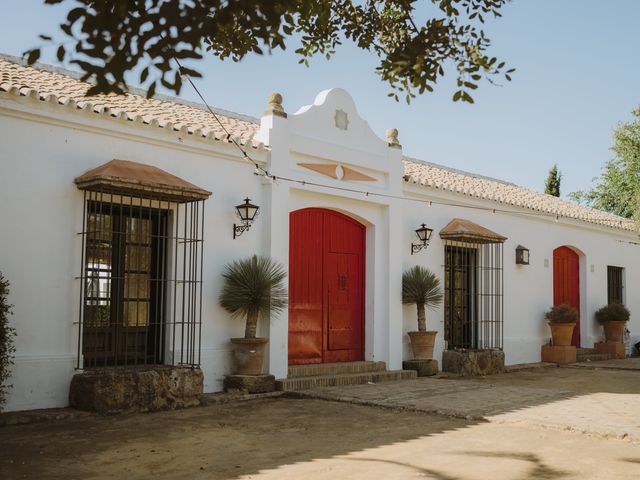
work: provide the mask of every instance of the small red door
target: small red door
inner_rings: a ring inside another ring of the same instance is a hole
[[[364,277],[365,227],[351,218],[333,211],[311,208],[290,213],[289,311],[289,365],[363,360],[364,346]]]
[[[563,246],[554,250],[553,276],[554,282],[554,306],[563,304],[567,304],[573,307],[580,313],[579,272],[579,255],[570,248]],[[572,345],[580,348],[580,323],[579,318],[574,329],[572,340]]]

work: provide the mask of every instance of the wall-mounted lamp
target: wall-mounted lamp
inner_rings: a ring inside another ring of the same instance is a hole
[[[529,265],[530,255],[529,249],[519,244],[516,248],[516,264],[521,265]]]
[[[412,243],[411,246],[411,253],[412,255],[427,247],[429,243],[433,230],[429,228],[423,223],[419,228],[415,230],[415,232],[421,242],[416,244]]]
[[[249,198],[245,198],[244,203],[239,205],[235,206],[236,212],[242,223],[239,225],[233,224],[233,237],[234,239],[242,235],[245,231],[249,230],[260,208],[259,206],[251,204],[251,200]]]

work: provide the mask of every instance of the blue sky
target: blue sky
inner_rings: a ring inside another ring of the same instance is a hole
[[[286,111],[292,112],[311,102],[319,91],[332,87],[343,87],[352,94],[361,114],[381,137],[389,127],[398,128],[405,154],[445,165],[499,178],[542,191],[548,169],[556,162],[563,173],[562,194],[589,187],[611,153],[612,132],[617,123],[631,119],[631,110],[640,104],[640,27],[640,0],[516,0],[504,9],[503,18],[489,22],[485,29],[493,43],[493,54],[517,69],[512,82],[498,88],[484,82],[475,95],[475,105],[453,103],[454,77],[450,75],[431,93],[416,99],[409,105],[388,99],[389,87],[374,74],[376,58],[347,44],[329,61],[319,58],[312,60],[310,68],[298,65],[293,43],[287,51],[261,57],[253,56],[240,63],[221,62],[211,57],[197,65],[205,77],[197,83],[210,105],[258,117],[264,109],[268,93],[277,91],[283,94]],[[38,43],[38,33],[55,33],[69,2],[53,7],[43,5],[43,0],[0,0],[5,5],[0,21],[0,52],[17,55]],[[54,50],[43,52],[42,62],[55,63]],[[180,96],[196,101],[195,93],[187,85]]]

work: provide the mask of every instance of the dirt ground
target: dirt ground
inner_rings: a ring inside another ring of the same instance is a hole
[[[640,443],[518,423],[493,423],[314,399],[275,398],[167,412],[109,417],[89,417],[53,422],[0,428],[0,479],[250,479],[372,479],[401,479],[430,478],[443,480],[502,479],[611,479],[640,477]],[[552,371],[526,372],[489,377],[480,381],[501,384],[570,389],[587,392],[612,391],[637,396],[640,386],[640,372],[616,373],[605,372],[559,369]],[[467,382],[463,380],[439,380],[443,382]]]

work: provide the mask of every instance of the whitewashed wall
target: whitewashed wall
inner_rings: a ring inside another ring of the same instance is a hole
[[[600,328],[593,323],[593,312],[606,302],[606,265],[625,266],[627,304],[634,315],[629,325],[636,341],[640,340],[640,300],[632,294],[640,285],[640,247],[616,241],[637,238],[592,226],[496,214],[436,205],[430,208],[419,204],[280,181],[274,183],[253,175],[253,167],[242,160],[233,146],[195,139],[151,127],[62,108],[28,98],[17,99],[4,93],[0,98],[0,269],[11,282],[10,301],[14,304],[17,351],[8,410],[65,406],[76,359],[80,260],[82,213],[82,195],[72,182],[75,177],[114,158],[154,165],[214,193],[206,203],[202,356],[206,391],[221,391],[223,375],[229,372],[229,338],[243,335],[243,323],[232,321],[217,303],[224,263],[256,253],[267,254],[286,264],[288,260],[289,211],[312,206],[338,210],[357,219],[367,226],[365,359],[385,360],[390,368],[400,368],[402,359],[410,356],[406,331],[415,329],[415,310],[400,305],[401,272],[419,262],[442,276],[444,248],[436,233],[454,217],[466,218],[508,237],[505,247],[505,351],[508,364],[539,361],[541,346],[549,336],[541,315],[552,304],[552,249],[565,244],[583,251],[584,292],[581,325],[583,346],[589,346],[600,338]],[[270,146],[270,152],[252,152],[273,174],[336,186],[353,186],[383,193],[462,201],[457,197],[402,183],[401,152],[376,136],[358,114],[350,96],[340,89],[320,93],[314,104],[284,118],[269,116],[263,118],[259,138]],[[278,317],[260,325],[259,334],[270,337],[269,370],[279,377],[287,375],[287,312]],[[349,165],[377,179],[376,183],[362,183],[333,180],[297,166],[300,161]],[[247,195],[264,210],[250,231],[233,241],[234,207]],[[414,230],[423,222],[435,230],[431,246],[416,255],[410,256],[410,242],[415,241]],[[439,330],[436,358],[440,358],[443,347],[443,309],[428,312],[429,327]],[[531,250],[531,266],[515,266],[515,247],[521,243]],[[347,113],[350,121],[347,131],[336,128],[334,117],[337,108]]]
[[[265,205],[264,189],[252,166],[239,159],[238,152],[228,145],[218,145],[141,125],[75,112],[28,99],[13,100],[4,96],[0,103],[0,218],[3,225],[0,240],[0,268],[11,284],[10,302],[14,304],[13,322],[17,330],[15,363],[7,410],[67,406],[69,383],[73,374],[77,356],[79,291],[81,240],[83,194],[73,184],[74,177],[115,158],[154,165],[212,192],[211,198],[206,201],[202,349],[202,358],[206,391],[219,391],[230,360],[228,338],[244,334],[244,325],[231,319],[218,305],[217,298],[221,285],[220,274],[225,262],[263,252],[263,237],[268,230],[263,218],[259,218],[253,228],[233,241],[234,207],[248,195],[259,205]],[[254,153],[255,157],[264,159],[264,153]]]
[[[640,247],[626,242],[637,240],[633,234],[625,235],[606,229],[561,219],[557,222],[553,219],[499,214],[453,207],[433,205],[432,207],[418,206],[409,207],[403,219],[406,251],[411,241],[417,241],[413,231],[423,222],[435,230],[429,247],[416,255],[406,255],[404,269],[420,263],[444,277],[444,245],[437,233],[454,217],[468,219],[507,237],[504,247],[504,348],[507,365],[540,361],[540,347],[548,342],[550,333],[542,315],[553,305],[553,249],[567,245],[580,252],[581,340],[582,347],[591,347],[603,337],[602,327],[593,320],[595,311],[607,303],[607,265],[625,267],[626,304],[633,314],[628,326],[635,343],[640,340],[640,299],[632,293],[640,286]],[[428,327],[439,330],[436,358],[440,358],[444,345],[444,312],[442,308],[427,313]],[[520,244],[530,249],[530,265],[515,265],[515,248]],[[413,308],[405,308],[404,327],[405,332],[416,329],[416,318]],[[407,186],[407,194],[422,196],[424,189]],[[430,200],[446,199],[460,201],[459,197],[441,195],[437,197],[421,197]],[[405,359],[410,355],[408,337],[405,337]]]

